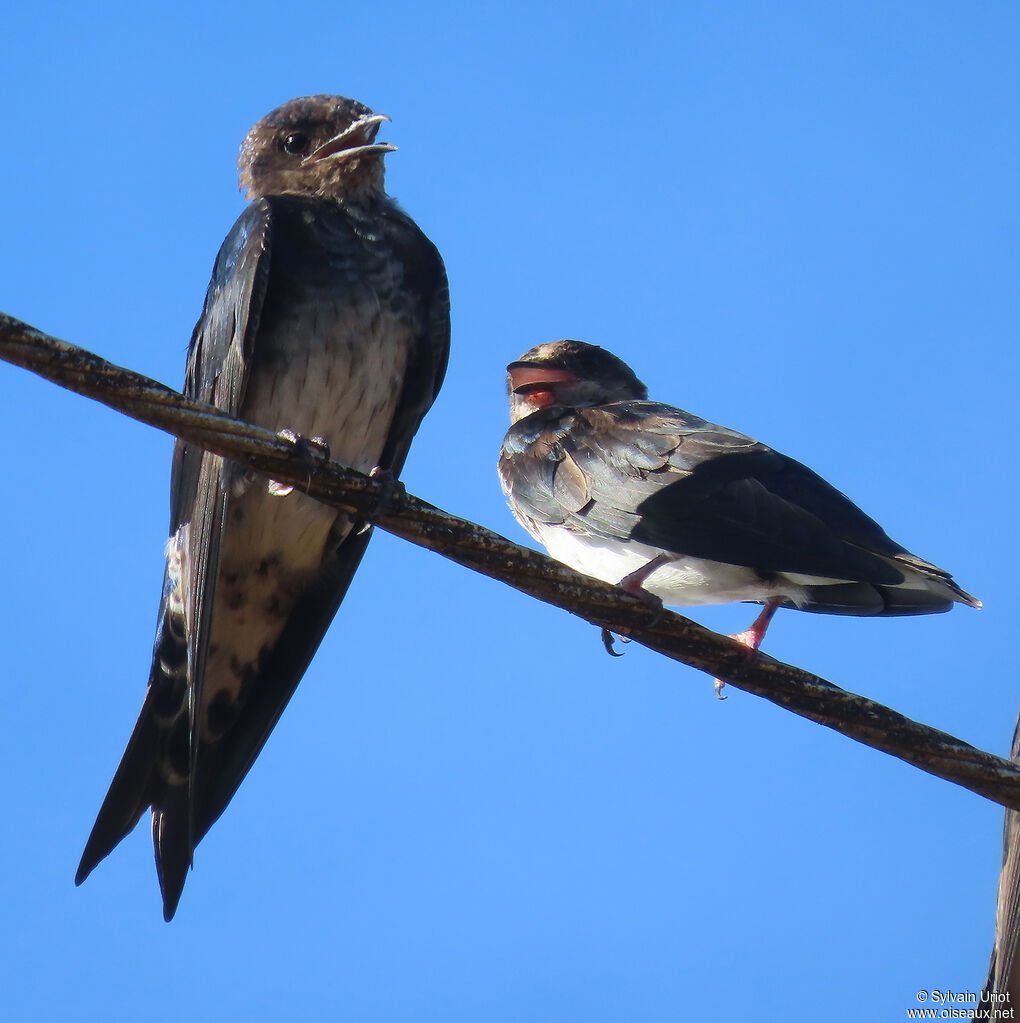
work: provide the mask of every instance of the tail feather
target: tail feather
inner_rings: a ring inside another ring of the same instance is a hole
[[[950,574],[942,569],[908,552],[896,555],[891,561],[905,574],[907,584],[912,590],[920,581],[926,589],[941,595],[952,603],[959,602],[975,608],[982,608],[982,602],[959,586]]]
[[[193,833],[187,785],[168,786],[159,808],[154,807],[152,815],[152,834],[156,868],[163,904],[164,920],[169,922],[175,914],[193,859]]]
[[[75,876],[75,885],[81,885],[91,872],[135,826],[152,801],[156,783],[155,766],[158,750],[160,731],[152,715],[150,690],[147,694],[138,719],[88,839]]]
[[[806,586],[807,599],[794,605],[800,610],[818,613],[882,617],[922,615],[947,612],[957,602],[980,608],[981,603],[957,587],[926,586],[912,579],[898,586],[875,585],[867,583],[838,583]]]
[[[169,922],[176,910],[192,860],[193,848],[192,827],[187,783],[171,783],[164,778],[159,764],[169,762],[167,752],[168,732],[152,709],[158,693],[154,687],[149,687],[141,712],[87,842],[75,878],[75,885],[81,885],[97,865],[133,830],[146,810],[152,807],[152,829],[157,872],[164,908],[164,918]]]
[[[801,610],[819,613],[865,616],[906,616],[947,612],[956,603],[963,603],[976,608],[982,607],[981,601],[962,589],[949,573],[903,549],[880,558],[900,576],[900,582],[881,581],[863,582],[833,580],[829,582],[819,578],[793,577],[802,587],[806,597],[787,604]]]
[[[172,890],[179,874],[181,821],[189,866],[191,857],[189,811],[187,805],[187,778],[190,760],[189,732],[186,713],[188,694],[188,662],[184,615],[169,567],[165,577],[149,679],[142,708],[84,850],[74,882],[79,886],[91,872],[136,825],[147,808],[153,807],[154,839],[158,820],[163,820],[164,848],[163,858],[172,866],[164,871],[168,879],[168,890]],[[172,901],[174,906],[180,895],[179,887]],[[161,850],[157,847],[157,868]]]

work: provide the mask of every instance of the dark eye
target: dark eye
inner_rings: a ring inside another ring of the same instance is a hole
[[[308,152],[309,144],[309,139],[307,135],[301,132],[292,132],[285,137],[283,141],[283,148],[285,152],[294,155],[303,155]]]

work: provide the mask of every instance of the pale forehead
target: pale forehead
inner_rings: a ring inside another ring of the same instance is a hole
[[[576,343],[565,341],[554,341],[541,344],[534,347],[523,354],[519,361],[526,361],[538,359],[546,359],[566,355],[573,354],[577,347]]]

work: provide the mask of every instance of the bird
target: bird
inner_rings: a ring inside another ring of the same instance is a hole
[[[324,447],[333,458],[358,471],[399,475],[411,442],[445,378],[450,336],[449,292],[445,267],[437,248],[384,190],[384,157],[396,147],[375,139],[381,125],[391,119],[343,96],[313,95],[286,101],[252,126],[239,150],[240,185],[250,200],[219,249],[203,308],[188,349],[184,393],[253,424],[278,431],[296,443]],[[371,526],[198,447],[177,441],[171,468],[171,523],[156,637],[143,707],[84,849],[75,880],[79,885],[150,809],[157,874],[166,921],[174,918],[196,846],[226,807],[267,740],[342,602],[370,538]]]
[[[1007,808],[1004,815],[1003,836],[1003,853],[997,894],[995,935],[987,978],[977,1006],[979,1014],[975,1018],[995,1018],[994,1009],[1007,1010],[1020,994],[1020,811]],[[1011,747],[1010,760],[1020,766],[1020,716],[1018,716]]]
[[[751,651],[757,650],[778,607],[855,616],[915,615],[948,611],[956,602],[980,608],[981,602],[963,590],[947,572],[907,551],[842,493],[804,465],[739,432],[711,423],[676,407],[648,400],[648,389],[622,360],[603,348],[575,340],[562,340],[534,346],[507,367],[511,425],[503,440],[497,471],[514,517],[553,557],[583,574],[620,586],[657,607],[749,602],[765,605],[753,625],[734,637]],[[603,629],[603,638],[612,653],[610,635]]]

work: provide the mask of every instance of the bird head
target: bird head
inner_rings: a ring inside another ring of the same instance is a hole
[[[357,102],[338,96],[318,95],[291,100],[276,109],[254,125],[243,142],[238,162],[241,187],[251,199],[269,195],[290,194],[339,198],[359,198],[382,192],[384,179],[383,156],[397,148],[389,143],[375,143],[380,124],[390,119]]]
[[[648,390],[627,365],[611,353],[599,347],[574,340],[562,340],[536,346],[523,354],[520,359],[507,366],[511,419],[514,423],[536,411],[554,406],[581,408],[627,400],[644,400]]]

